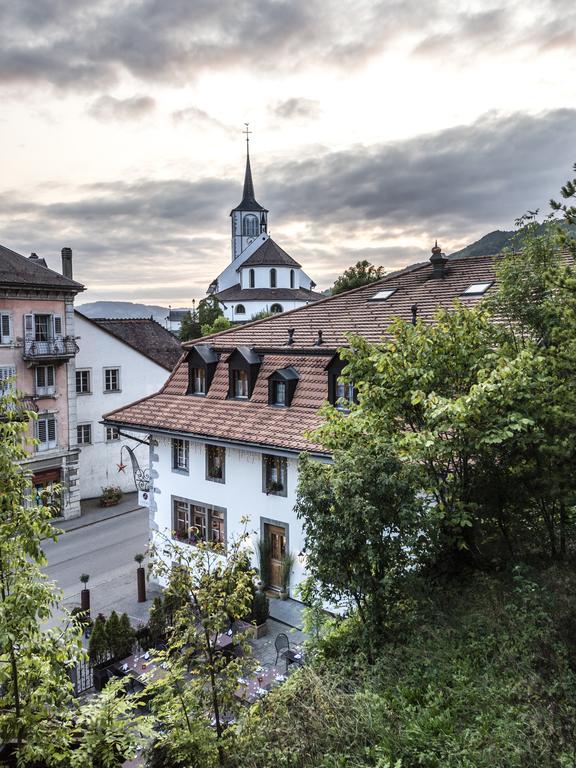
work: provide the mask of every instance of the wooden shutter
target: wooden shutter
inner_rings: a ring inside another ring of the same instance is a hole
[[[46,385],[46,372],[47,368],[43,366],[36,367],[36,384],[37,388],[44,388]]]
[[[51,387],[53,387],[55,382],[55,375],[54,366],[51,365],[46,367],[46,386]]]
[[[56,440],[56,420],[52,417],[47,420],[48,442],[52,442]]]
[[[15,384],[12,380],[9,384],[7,380],[15,378],[16,374],[16,368],[13,366],[2,366],[0,369],[0,391],[7,391],[14,390]]]
[[[37,422],[37,436],[40,443],[47,443],[47,419],[39,419]]]
[[[54,315],[53,319],[54,323],[54,335],[57,336],[61,336],[62,334],[62,317],[58,315]]]
[[[34,333],[34,317],[31,313],[24,316],[24,332],[25,338],[29,339],[33,339],[35,334]]]

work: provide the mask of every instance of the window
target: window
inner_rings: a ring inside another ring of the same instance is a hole
[[[202,395],[206,394],[206,372],[205,368],[196,367],[192,369],[192,394]]]
[[[233,370],[233,397],[243,399],[248,397],[248,373],[244,370]]]
[[[271,313],[279,313],[283,312],[283,308],[281,304],[275,303],[271,305],[270,309]]]
[[[277,284],[277,275],[276,270],[277,269],[274,268],[270,269],[270,287],[272,288],[276,288]]]
[[[174,537],[178,540],[190,544],[195,544],[201,541],[210,542],[221,545],[225,544],[225,530],[226,510],[222,508],[183,500],[173,500]]]
[[[283,457],[268,455],[263,455],[263,491],[267,494],[287,496],[287,459]]]
[[[236,314],[245,314],[245,309],[244,305],[240,304],[238,304],[235,309]]]
[[[347,383],[337,380],[335,383],[335,387],[336,407],[340,410],[348,410],[349,405],[355,401],[355,396],[354,385],[351,383]]]
[[[291,269],[290,272],[290,288],[292,289],[294,288],[295,280],[295,274],[293,269]]]
[[[254,269],[251,268],[249,271],[249,287],[254,289],[255,285],[255,273]]]
[[[14,392],[15,390],[16,366],[0,366],[0,393],[5,392]]]
[[[47,396],[55,394],[55,371],[54,366],[49,365],[47,366],[38,366],[35,370],[36,396]]]
[[[114,426],[107,426],[105,429],[105,436],[106,442],[110,442],[115,441],[120,439],[119,428]]]
[[[286,406],[286,383],[282,381],[273,381],[273,405]]]
[[[488,281],[486,282],[481,282],[470,285],[462,294],[467,296],[474,295],[482,295],[490,288],[494,281]]]
[[[172,468],[177,471],[184,472],[189,472],[189,443],[187,440],[179,439],[172,439]]]
[[[104,368],[104,392],[111,392],[120,391],[120,368]]]
[[[43,415],[45,416],[40,416],[36,422],[36,437],[39,443],[36,447],[36,451],[44,451],[57,447],[56,426],[56,421],[54,415]]]
[[[255,237],[259,234],[258,229],[258,218],[254,215],[246,215],[243,220],[243,236],[248,237]]]
[[[388,289],[380,291],[373,295],[369,300],[372,301],[384,301],[391,297],[395,293],[397,289],[393,287],[392,289]]]
[[[91,374],[90,370],[76,370],[76,394],[87,394],[91,392]]]
[[[0,344],[10,344],[12,340],[11,325],[11,319],[9,313],[0,313]]]
[[[92,440],[91,433],[91,424],[82,424],[77,426],[77,441],[79,445],[91,444]]]
[[[212,481],[224,483],[225,481],[225,448],[220,446],[206,445],[206,479]]]

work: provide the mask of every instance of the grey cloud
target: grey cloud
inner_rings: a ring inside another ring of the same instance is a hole
[[[201,130],[215,128],[231,135],[238,133],[237,129],[225,124],[218,120],[202,109],[192,106],[172,112],[172,118],[176,124],[182,123],[191,125]]]
[[[137,0],[127,3],[111,3],[107,0],[82,1],[72,4],[63,0],[8,0],[0,10],[0,83],[25,82],[47,82],[59,87],[87,89],[112,84],[125,72],[143,81],[164,81],[185,86],[204,71],[228,68],[288,72],[300,68],[333,67],[346,70],[363,65],[369,58],[379,54],[392,42],[409,35],[419,53],[451,55],[479,55],[487,48],[505,51],[521,44],[536,47],[569,45],[576,22],[575,8],[554,0],[542,0],[537,10],[526,15],[524,2],[505,0],[497,10],[471,12],[468,7],[439,0],[358,0],[353,7],[338,0],[218,0]]]
[[[117,98],[107,95],[103,95],[94,101],[88,108],[88,114],[97,119],[103,121],[123,121],[138,120],[153,112],[156,106],[155,100],[151,97],[143,95],[136,95],[126,98]]]
[[[293,97],[277,103],[271,109],[272,113],[277,117],[283,119],[308,119],[316,117],[320,114],[320,101],[300,97]]]
[[[573,166],[576,143],[576,110],[559,110],[536,116],[519,114],[508,116],[487,115],[472,125],[462,126],[413,139],[338,152],[309,152],[304,159],[264,164],[254,157],[253,170],[258,199],[270,209],[271,234],[304,265],[321,289],[331,284],[335,274],[361,258],[393,267],[423,259],[422,247],[408,249],[407,242],[431,242],[437,236],[447,253],[496,228],[511,228],[516,217],[530,208],[547,208],[547,200],[556,194]],[[67,190],[66,201],[47,204],[36,203],[12,190],[0,198],[0,227],[2,243],[20,252],[57,253],[64,244],[76,250],[76,274],[99,296],[110,294],[127,299],[152,298],[185,302],[203,295],[208,284],[229,261],[229,210],[240,198],[242,178],[233,179],[111,181],[83,186],[74,201]],[[294,223],[303,234],[296,239]]]

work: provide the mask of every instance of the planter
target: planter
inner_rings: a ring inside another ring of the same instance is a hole
[[[113,662],[112,659],[107,661],[94,665],[93,670],[93,684],[96,691],[100,693],[109,680],[108,669],[112,666]]]
[[[280,599],[284,601],[288,600],[289,596],[289,593],[290,592],[281,590],[279,594],[280,595]]]
[[[110,507],[118,505],[118,504],[120,500],[119,499],[117,500],[101,500],[100,502],[100,506],[103,507]]]
[[[82,589],[80,594],[81,600],[81,609],[84,613],[86,620],[90,618],[90,589]]]
[[[251,632],[254,639],[260,639],[268,634],[268,626],[266,621],[262,624],[258,625],[252,624],[252,628]]]
[[[142,566],[137,569],[137,582],[138,602],[141,603],[146,601],[146,589],[145,570]]]

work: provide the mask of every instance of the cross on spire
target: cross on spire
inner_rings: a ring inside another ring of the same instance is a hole
[[[252,131],[249,130],[249,123],[244,123],[246,129],[241,132],[246,136],[246,140],[248,146],[249,143],[249,137],[251,133],[252,135]]]

